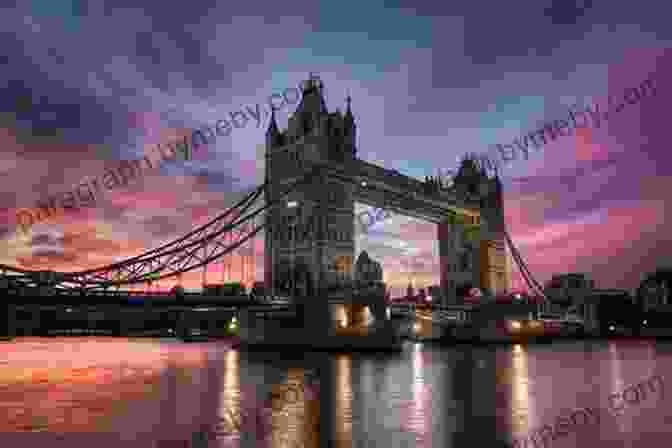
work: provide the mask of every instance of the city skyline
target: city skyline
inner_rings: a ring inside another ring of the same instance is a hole
[[[530,151],[529,160],[519,158],[506,166],[503,181],[507,227],[536,278],[545,283],[552,275],[568,272],[588,272],[600,287],[635,288],[642,274],[657,269],[672,248],[664,232],[670,179],[664,119],[669,91],[666,81],[672,62],[661,38],[627,26],[614,37],[591,16],[577,25],[590,32],[573,36],[563,25],[544,30],[535,52],[527,52],[528,41],[508,34],[484,47],[468,39],[472,28],[444,26],[458,19],[438,6],[416,5],[419,15],[409,18],[401,8],[365,7],[381,20],[375,24],[353,20],[349,32],[316,31],[306,45],[302,38],[312,20],[327,24],[346,19],[338,9],[319,12],[300,7],[268,5],[263,10],[292,19],[274,24],[240,6],[174,13],[157,8],[123,9],[110,15],[93,7],[77,20],[77,28],[62,26],[69,14],[32,15],[28,4],[5,15],[6,28],[17,36],[16,45],[8,45],[8,67],[2,74],[2,102],[7,108],[0,124],[0,140],[4,149],[0,163],[0,263],[31,269],[83,270],[140,254],[183,235],[217,215],[264,178],[264,126],[248,126],[202,149],[204,157],[161,167],[131,185],[116,189],[93,207],[84,208],[35,224],[26,236],[17,231],[16,212],[57,191],[69,191],[71,182],[125,160],[141,159],[150,147],[176,140],[246,104],[258,104],[305,79],[309,72],[317,72],[325,83],[327,108],[343,110],[349,94],[358,131],[358,157],[420,179],[457,166],[456,159],[468,152],[487,153],[490,148],[536,130],[541,123],[563,117],[571,104],[596,104],[655,75],[657,94],[628,107],[598,128],[584,128]],[[435,224],[397,215],[374,224],[363,238],[356,237],[357,247],[381,262],[386,282],[404,292],[410,275],[402,263],[412,256],[414,275],[426,286],[439,283]],[[102,49],[81,49],[77,42],[106,32],[114,36],[122,26],[138,32],[100,43]],[[256,238],[256,279],[263,280],[263,237]],[[201,269],[182,275],[186,288],[200,288]],[[530,24],[539,12],[536,6],[516,20]],[[221,280],[221,266],[212,266],[209,282]],[[234,41],[241,48],[220,54],[221,46]],[[282,128],[291,109],[275,112]],[[643,13],[642,21],[656,28],[656,19]],[[462,21],[488,21],[473,12]],[[613,51],[603,52],[603,39],[611,39]],[[225,28],[218,25],[223,18],[235,18]],[[619,21],[619,11],[610,11],[609,20]],[[370,32],[373,39],[362,39],[362,31]],[[367,208],[357,203],[355,216]],[[464,42],[464,48],[442,42]],[[487,63],[498,54],[497,65]]]

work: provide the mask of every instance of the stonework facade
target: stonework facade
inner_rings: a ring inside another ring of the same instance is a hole
[[[314,293],[318,290],[345,284],[352,281],[352,262],[354,255],[354,201],[352,187],[324,176],[319,176],[309,183],[298,188],[287,195],[284,206],[272,209],[267,215],[269,227],[274,230],[266,240],[266,284],[276,284],[284,276],[294,277],[307,293]],[[304,84],[303,97],[294,115],[290,117],[287,131],[281,132],[278,128],[273,115],[267,133],[266,147],[268,195],[271,200],[278,198],[290,183],[300,179],[305,173],[310,161],[332,161],[341,162],[355,159],[355,127],[353,117],[349,107],[345,115],[338,112],[328,113],[322,95],[322,82],[312,78]]]
[[[287,129],[280,131],[273,114],[266,135],[266,198],[272,202],[284,198],[280,204],[270,208],[266,216],[269,231],[266,236],[265,283],[279,288],[293,282],[299,294],[314,295],[319,291],[351,284],[354,279],[354,205],[356,201],[437,222],[441,270],[441,286],[445,301],[455,297],[455,288],[467,282],[495,293],[508,288],[509,281],[503,249],[504,237],[503,199],[499,180],[490,178],[471,160],[464,160],[449,191],[433,192],[422,182],[357,159],[356,128],[348,97],[346,112],[328,112],[323,97],[323,85],[319,79],[312,78],[304,83],[301,102],[289,120]],[[319,172],[307,182],[287,191],[316,164],[340,166],[343,176],[339,177]],[[462,219],[454,219],[459,212],[465,213]]]

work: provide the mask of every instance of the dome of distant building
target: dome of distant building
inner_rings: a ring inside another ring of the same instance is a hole
[[[382,282],[383,275],[381,264],[372,259],[371,259],[366,251],[362,251],[356,261],[355,277],[358,282]]]

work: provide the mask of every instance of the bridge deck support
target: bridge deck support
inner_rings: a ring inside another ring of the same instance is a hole
[[[124,317],[124,313],[121,307],[117,310],[116,314],[118,322],[118,330],[119,336],[124,336],[128,335],[128,329],[129,331],[128,322]]]
[[[179,311],[178,314],[175,331],[178,338],[183,338],[187,336],[187,332],[188,326],[186,311]]]
[[[39,335],[41,331],[41,313],[40,315],[41,310],[39,305],[36,305],[31,308],[30,312],[31,314],[30,335],[33,336]]]
[[[16,337],[16,328],[17,324],[16,319],[16,307],[7,303],[6,308],[6,322],[3,318],[2,323],[3,324],[0,328],[0,338],[8,338],[10,339]]]

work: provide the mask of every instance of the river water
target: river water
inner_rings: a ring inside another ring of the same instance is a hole
[[[129,339],[100,337],[22,338],[0,343],[0,447],[221,447],[490,447],[535,446],[528,437],[545,424],[557,429],[547,447],[668,447],[672,436],[672,413],[668,389],[672,383],[672,343],[649,340],[576,341],[530,346],[443,346],[409,343],[401,354],[375,354],[265,353],[234,350],[228,341],[184,344],[172,339]],[[656,391],[632,387],[656,375],[663,379]],[[573,411],[584,407],[599,411],[599,416],[591,420]],[[570,414],[561,433],[557,422]],[[619,414],[606,412],[618,405]]]

